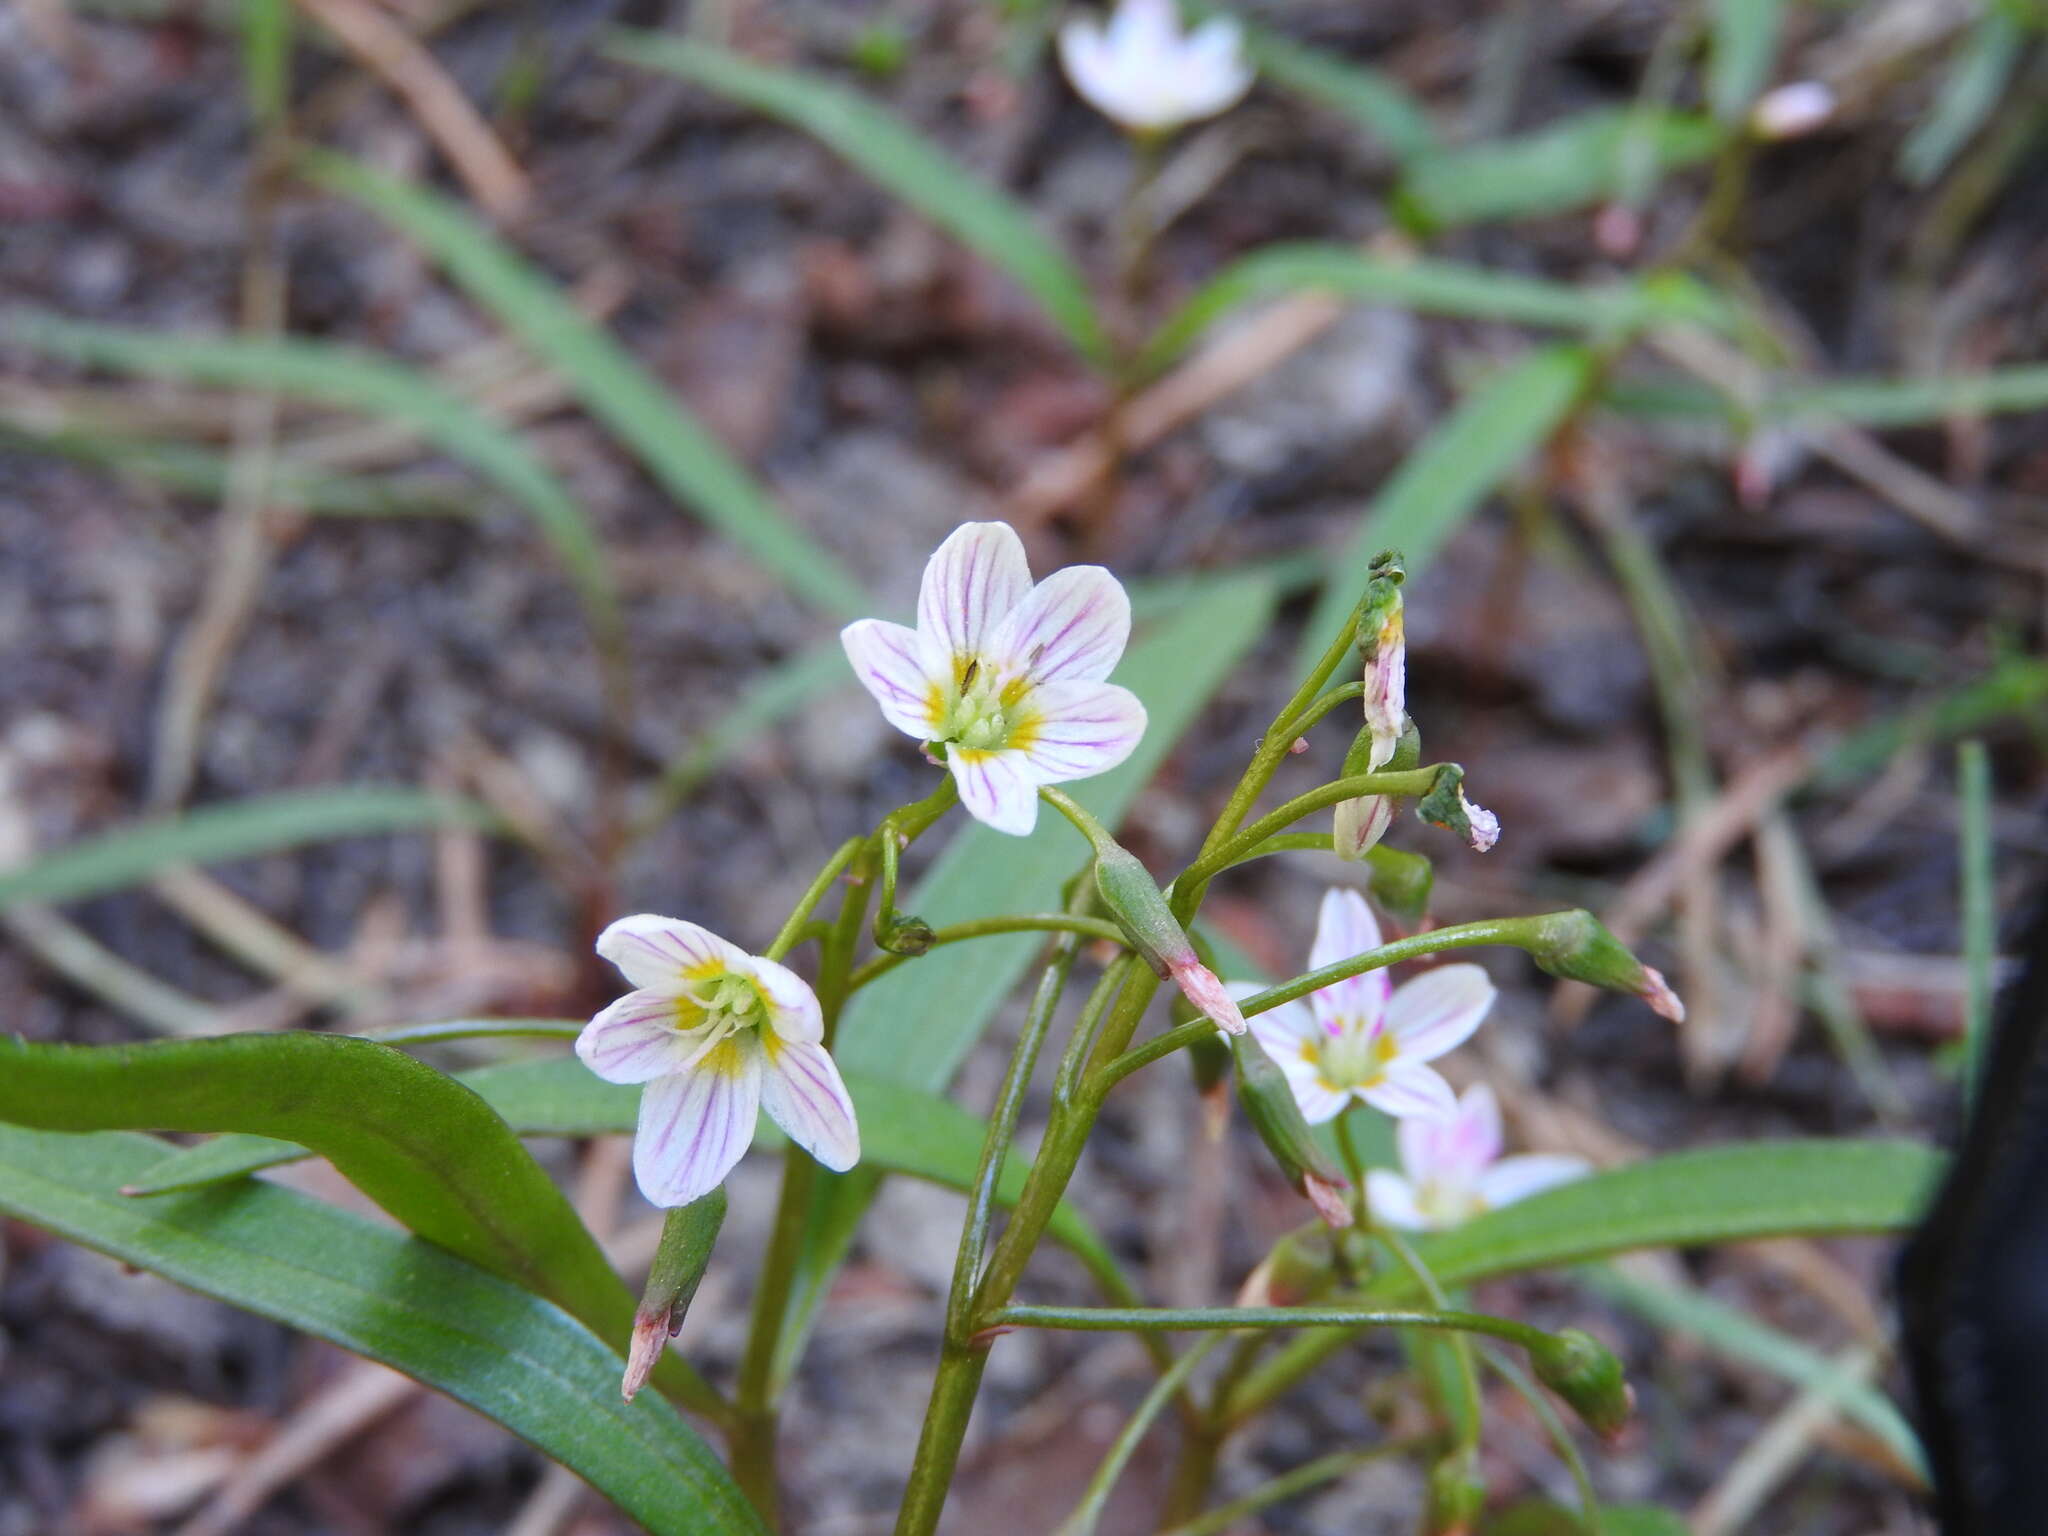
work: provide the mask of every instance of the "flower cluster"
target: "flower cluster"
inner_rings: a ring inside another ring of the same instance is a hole
[[[1502,1135],[1498,1105],[1485,1085],[1474,1086],[1461,1101],[1431,1063],[1464,1042],[1477,1029],[1494,1001],[1495,989],[1480,966],[1463,963],[1438,966],[1395,987],[1384,968],[1369,970],[1257,1015],[1249,1021],[1252,1033],[1284,1075],[1304,1120],[1313,1125],[1332,1120],[1357,1099],[1395,1118],[1403,1174],[1374,1170],[1366,1189],[1374,1215],[1397,1226],[1445,1227],[1586,1172],[1577,1159],[1547,1156],[1500,1158]],[[1353,889],[1331,888],[1324,897],[1308,968],[1314,970],[1377,949],[1382,939],[1366,899]],[[1262,990],[1256,983],[1231,984],[1240,1000]]]

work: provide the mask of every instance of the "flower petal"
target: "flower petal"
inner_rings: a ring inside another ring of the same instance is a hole
[[[1400,1118],[1415,1116],[1444,1119],[1455,1112],[1456,1099],[1448,1083],[1433,1069],[1421,1064],[1397,1059],[1388,1066],[1377,1085],[1354,1090],[1365,1102],[1387,1114]]]
[[[761,1096],[762,1109],[795,1143],[826,1167],[839,1173],[851,1168],[859,1160],[860,1148],[854,1106],[835,1065],[821,1044],[763,1037],[765,1065]]]
[[[1033,778],[1040,783],[1062,783],[1103,773],[1123,762],[1141,740],[1148,721],[1145,707],[1130,690],[1107,683],[1070,681],[1047,684],[1031,690],[1025,708],[1029,710],[1018,748],[1027,757]]]
[[[748,960],[743,950],[698,925],[653,914],[638,914],[614,921],[598,936],[596,952],[614,964],[636,988],[679,992]]]
[[[1032,589],[1028,561],[1020,538],[1006,522],[963,523],[930,557],[923,576],[918,609],[918,631],[924,636],[940,642],[952,657],[980,657],[1002,623]]]
[[[859,681],[874,698],[891,726],[919,740],[934,740],[941,723],[944,678],[933,679],[921,650],[919,632],[887,621],[868,619],[847,625],[841,632],[842,645]]]
[[[1343,887],[1329,887],[1323,899],[1308,968],[1314,970],[1378,948],[1382,942],[1379,927],[1364,897],[1358,891]],[[1338,1021],[1369,1034],[1383,1021],[1391,985],[1388,969],[1382,967],[1336,983],[1310,994],[1311,1005],[1326,1026]]]
[[[680,1009],[695,1011],[694,1005],[670,992],[643,989],[630,992],[603,1009],[584,1028],[575,1041],[576,1054],[593,1073],[609,1083],[630,1084],[646,1082],[674,1071],[687,1057],[691,1048],[678,1031]]]
[[[822,1013],[816,994],[804,979],[782,964],[762,957],[748,956],[746,967],[769,1001],[769,1025],[782,1041],[794,1043],[814,1042],[822,1038]]]
[[[1026,752],[1010,749],[994,752],[955,746],[948,748],[948,764],[964,806],[975,818],[997,830],[1016,836],[1028,835],[1035,827],[1038,807],[1037,781],[1029,771]]]
[[[1366,1183],[1369,1213],[1374,1220],[1411,1230],[1426,1228],[1428,1224],[1419,1208],[1410,1180],[1388,1170],[1372,1169],[1367,1172]]]
[[[1489,1209],[1510,1204],[1550,1188],[1585,1176],[1593,1171],[1589,1163],[1580,1158],[1557,1154],[1528,1154],[1506,1158],[1487,1169],[1477,1182],[1477,1191]]]
[[[761,1094],[762,1052],[757,1039],[741,1036],[722,1043],[689,1070],[654,1080],[643,1091],[634,1148],[634,1172],[642,1193],[651,1204],[664,1209],[688,1204],[716,1188],[745,1151],[753,1136]]]
[[[1059,570],[1030,590],[999,628],[990,642],[989,655],[1007,673],[1027,676],[1035,682],[1102,682],[1109,677],[1128,643],[1131,623],[1129,599],[1123,587],[1109,571],[1099,566],[1074,566]]]
[[[1404,1119],[1397,1125],[1397,1143],[1401,1166],[1408,1176],[1419,1184],[1433,1179],[1462,1187],[1474,1185],[1486,1168],[1498,1157],[1501,1147],[1501,1124],[1498,1106],[1491,1089],[1481,1082],[1468,1089],[1449,1118],[1440,1121],[1421,1118]]]
[[[1298,999],[1279,1005],[1248,1019],[1248,1026],[1259,1042],[1276,1061],[1285,1053],[1299,1056],[1302,1044],[1320,1039],[1323,1032],[1309,1008]],[[1261,984],[1247,982],[1227,982],[1224,988],[1235,1001],[1242,1002],[1266,990]]]
[[[1250,89],[1255,73],[1242,57],[1241,30],[1232,18],[1218,16],[1203,23],[1189,33],[1180,51],[1181,91],[1183,109],[1189,121],[1211,116],[1236,103]]]
[[[1431,1061],[1458,1046],[1476,1030],[1494,1000],[1495,989],[1483,969],[1473,964],[1450,964],[1428,971],[1403,983],[1389,998],[1386,1016],[1403,1058],[1419,1062]]]

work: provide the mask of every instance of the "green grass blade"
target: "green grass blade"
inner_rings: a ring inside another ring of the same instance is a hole
[[[1900,147],[1898,164],[1901,175],[1913,186],[1924,186],[1938,178],[1989,119],[2010,83],[2027,35],[2015,11],[1998,0],[1991,0],[1983,15],[1956,50],[1930,112],[1918,122]]]
[[[1992,823],[1993,805],[1989,757],[1983,741],[1974,739],[1960,743],[1957,750],[1958,795],[1960,810],[1959,846],[1962,952],[1965,965],[1964,1048],[1963,1082],[1966,1099],[1975,1104],[1991,1033],[1997,934],[1996,896]]]
[[[342,345],[294,338],[174,334],[75,322],[42,312],[14,311],[0,318],[0,337],[43,354],[92,367],[232,389],[262,389],[394,422],[416,432],[451,457],[468,465],[521,508],[552,547],[599,634],[611,634],[618,628],[618,602],[599,538],[580,506],[519,437],[426,376],[378,355]]]
[[[1849,1418],[1871,1432],[1904,1464],[1925,1479],[1928,1475],[1924,1453],[1915,1433],[1887,1394],[1844,1372],[1837,1363],[1816,1350],[1697,1289],[1672,1287],[1639,1279],[1606,1266],[1591,1266],[1579,1272],[1579,1278],[1596,1294],[1622,1306],[1662,1328],[1690,1335],[1724,1356],[1764,1370],[1803,1389],[1820,1391]]]
[[[57,903],[101,895],[126,887],[175,864],[211,864],[271,853],[319,841],[433,827],[459,826],[492,827],[496,821],[484,807],[455,798],[399,788],[348,787],[277,794],[131,824],[46,854],[0,874],[0,908],[26,901]]]
[[[553,283],[495,238],[486,228],[449,200],[338,155],[308,152],[299,163],[311,182],[363,204],[422,247],[464,291],[565,379],[588,410],[626,445],[671,496],[741,547],[804,599],[829,613],[853,617],[867,607],[859,585],[835,558],[784,517],[752,475],[616,340],[577,312]]]
[[[1295,95],[1343,116],[1383,144],[1398,163],[1410,160],[1436,149],[1437,137],[1425,111],[1408,90],[1384,72],[1293,41],[1266,28],[1248,24],[1244,28],[1245,48],[1262,78]]]
[[[1874,427],[1912,426],[1971,416],[2048,410],[2048,366],[2034,365],[1993,370],[1978,374],[1899,379],[1847,379],[1780,386],[1769,391],[1766,407],[1772,418],[1828,417]]]
[[[1296,670],[1303,673],[1326,648],[1356,602],[1373,556],[1386,547],[1402,550],[1409,572],[1416,572],[1514,469],[1540,448],[1568,416],[1594,378],[1592,354],[1576,346],[1555,346],[1535,352],[1480,385],[1412,451],[1379,493],[1331,571],[1302,640]]]
[[[763,1528],[712,1452],[657,1393],[643,1393],[630,1406],[619,1400],[619,1357],[556,1306],[438,1250],[284,1189],[254,1183],[141,1203],[117,1193],[161,1156],[162,1145],[146,1137],[120,1134],[74,1135],[0,1127],[0,1212],[398,1369],[487,1415],[573,1470],[656,1536],[762,1536]]]
[[[1933,745],[2010,721],[2037,722],[2048,703],[2048,660],[2022,654],[2003,657],[1980,676],[1924,703],[1872,723],[1841,743],[1823,759],[1812,781],[1816,790],[1841,790],[1880,771],[1902,750]]]
[[[1008,274],[1039,303],[1087,359],[1101,367],[1111,360],[1108,345],[1085,279],[1066,256],[1041,233],[1024,206],[957,163],[923,135],[873,101],[821,77],[761,65],[732,52],[678,36],[623,30],[609,33],[605,51],[626,62],[672,74],[804,132]]]
[[[1285,293],[1321,292],[1365,303],[1397,306],[1423,313],[1503,321],[1570,331],[1617,332],[1663,321],[1723,321],[1718,302],[1690,280],[1574,286],[1446,261],[1378,258],[1351,247],[1304,242],[1269,245],[1227,266],[1199,289],[1159,327],[1145,348],[1142,367],[1147,373],[1162,370],[1227,313],[1249,301]]]
[[[1622,108],[1593,110],[1524,136],[1425,155],[1412,162],[1396,196],[1405,221],[1425,229],[1443,229],[1484,222],[1559,215],[1618,198],[1630,190],[1634,158],[1643,155],[1653,176],[1707,160],[1721,141],[1721,130],[1711,120],[1695,114]]]
[[[1726,126],[1743,123],[1753,103],[1768,83],[1773,69],[1785,10],[1785,0],[1715,0],[1706,96],[1715,117]]]

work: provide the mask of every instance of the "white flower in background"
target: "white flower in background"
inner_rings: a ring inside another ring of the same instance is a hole
[[[801,1148],[834,1172],[852,1168],[860,1154],[853,1106],[837,1069],[822,1045],[822,1016],[815,994],[805,981],[780,963],[756,957],[693,923],[644,914],[616,920],[600,935],[596,947],[636,988],[595,1016],[577,1038],[576,1053],[597,1076],[617,1084],[644,1084],[634,1148],[635,1179],[649,1203],[666,1208],[689,1204],[716,1188],[749,1146],[761,1108]]]
[[[1395,1117],[1448,1117],[1458,1103],[1448,1083],[1428,1063],[1452,1050],[1476,1030],[1495,997],[1493,986],[1481,967],[1463,963],[1440,966],[1393,987],[1385,967],[1349,978],[1249,1019],[1253,1034],[1284,1073],[1304,1118],[1312,1125],[1333,1119],[1355,1097]],[[1325,894],[1309,966],[1312,971],[1379,947],[1382,938],[1365,898],[1352,889],[1332,888]],[[1241,1001],[1261,989],[1236,982],[1231,987]]]
[[[1121,584],[1101,566],[1066,567],[1033,586],[1022,542],[1009,524],[965,523],[928,560],[921,587],[916,630],[880,620],[859,620],[842,630],[842,642],[855,671],[893,726],[923,742],[942,744],[962,802],[973,816],[1002,832],[1025,836],[1035,827],[1039,787],[1100,775],[1128,758],[1143,734],[1147,714],[1134,693],[1106,681],[1127,646],[1130,606]]]
[[[1752,131],[1765,140],[1783,140],[1807,135],[1826,125],[1836,112],[1837,100],[1831,88],[1822,82],[1809,80],[1780,86],[1764,94],[1753,107],[1750,120]]]
[[[1184,33],[1174,0],[1121,0],[1106,25],[1092,17],[1076,17],[1063,24],[1057,37],[1062,64],[1076,91],[1094,107],[1126,129],[1138,132],[1162,132],[1220,113],[1238,101],[1250,88],[1255,72],[1243,57],[1240,27],[1230,18],[1216,17]]]
[[[1403,1119],[1395,1130],[1402,1173],[1375,1168],[1366,1175],[1369,1206],[1374,1218],[1405,1228],[1442,1229],[1590,1173],[1590,1165],[1580,1158],[1562,1155],[1532,1154],[1500,1158],[1503,1140],[1500,1108],[1489,1086],[1477,1084],[1467,1090],[1448,1120]]]

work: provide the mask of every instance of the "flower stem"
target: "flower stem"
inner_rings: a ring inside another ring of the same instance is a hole
[[[857,837],[847,840],[827,862],[794,908],[765,952],[765,958],[779,961],[799,942],[813,911],[829,892],[833,884],[859,854],[864,844],[864,839]]]
[[[1002,916],[966,921],[932,930],[931,947],[980,938],[1020,932],[1044,931],[1073,934],[1121,944],[1126,943],[1122,930],[1106,919],[1070,914],[1048,913]],[[855,991],[917,956],[884,953],[870,958],[850,974],[847,990]]]
[[[1107,1308],[1026,1305],[1000,1307],[984,1314],[983,1329],[1031,1328],[1063,1331],[1197,1331],[1341,1326],[1349,1328],[1404,1327],[1479,1333],[1497,1337],[1527,1349],[1547,1346],[1553,1337],[1547,1332],[1512,1319],[1462,1311],[1434,1310],[1388,1310],[1338,1305],[1288,1307]]]

